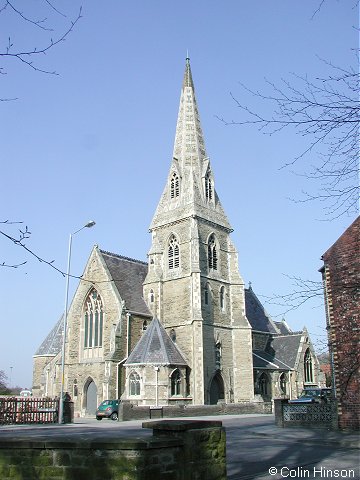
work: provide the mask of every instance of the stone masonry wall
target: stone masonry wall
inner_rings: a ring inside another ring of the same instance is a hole
[[[134,405],[129,402],[121,402],[119,413],[119,419],[123,421],[132,420],[142,420],[166,417],[169,418],[189,417],[219,415],[230,414],[228,415],[247,414],[272,414],[272,402],[248,402],[227,404],[225,403],[220,403],[216,405],[193,405],[179,404],[163,406],[157,409],[153,409],[148,406],[138,406]]]
[[[84,439],[78,442],[62,436],[58,438],[52,436],[50,440],[8,440],[0,443],[0,480],[61,480],[142,480],[195,480],[202,478],[209,480],[226,480],[226,443],[225,432],[220,422],[193,422],[187,421],[161,422],[148,422],[144,427],[153,429],[153,437],[128,439],[98,438]]]

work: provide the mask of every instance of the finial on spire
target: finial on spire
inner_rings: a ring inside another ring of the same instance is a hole
[[[186,58],[186,62],[188,65],[190,61],[189,52],[187,48]]]

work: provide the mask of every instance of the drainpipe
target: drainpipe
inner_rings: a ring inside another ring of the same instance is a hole
[[[153,367],[155,368],[156,381],[155,398],[155,405],[157,408],[158,404],[158,377],[159,367],[155,366],[157,367]]]
[[[127,324],[126,341],[126,357],[130,356],[129,355],[130,349],[130,317],[131,315],[129,311],[127,313],[126,311]]]

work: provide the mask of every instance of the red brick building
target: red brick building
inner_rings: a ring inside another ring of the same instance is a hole
[[[338,401],[339,429],[360,429],[360,301],[360,218],[359,216],[326,252],[322,257],[324,264],[321,270],[324,284],[326,315],[330,355],[335,385],[335,393]]]

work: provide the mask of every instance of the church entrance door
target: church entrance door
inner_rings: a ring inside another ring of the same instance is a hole
[[[86,414],[89,415],[95,415],[97,406],[98,406],[97,397],[97,388],[93,380],[88,383],[85,393],[86,399]]]
[[[224,383],[222,377],[220,373],[217,373],[213,378],[211,383],[210,390],[210,404],[217,404],[219,400],[223,400],[225,399],[224,390]]]

